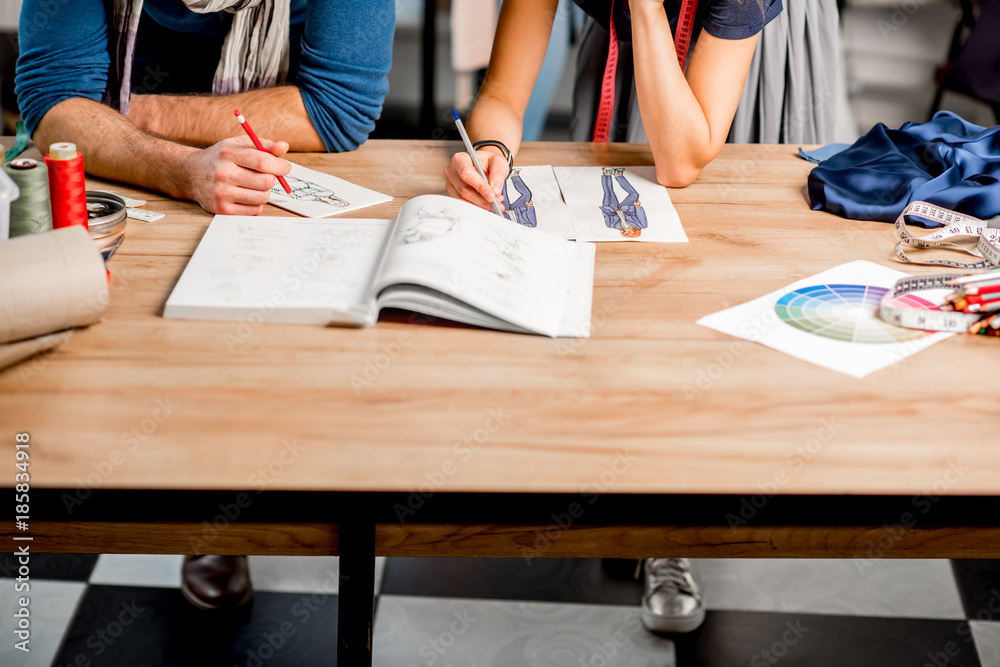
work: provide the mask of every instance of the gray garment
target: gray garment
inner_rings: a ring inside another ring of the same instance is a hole
[[[834,141],[835,115],[839,81],[839,13],[835,0],[795,0],[786,4],[784,11],[764,29],[757,47],[728,140],[734,143],[828,143]]]
[[[833,141],[839,59],[839,15],[835,0],[795,0],[785,3],[785,10],[765,27],[758,44],[728,139],[731,143],[828,143]],[[610,39],[610,35],[589,16],[582,33],[574,94],[574,111],[570,131],[571,141],[591,141]],[[647,142],[634,87],[634,64],[631,44],[620,41],[615,90],[615,106],[610,141]]]

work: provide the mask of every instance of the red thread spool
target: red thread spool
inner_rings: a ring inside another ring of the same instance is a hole
[[[88,224],[86,189],[83,156],[77,150],[74,143],[63,143],[51,144],[49,154],[43,158],[48,170],[50,197],[53,225],[54,229],[77,225],[87,228]]]

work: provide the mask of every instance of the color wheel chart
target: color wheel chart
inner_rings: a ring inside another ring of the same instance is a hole
[[[889,290],[879,286],[844,284],[825,284],[800,288],[783,295],[775,305],[776,313],[782,321],[807,333],[842,341],[867,344],[893,344],[926,337],[927,332],[897,327],[878,318],[877,312],[882,298]],[[936,305],[924,299],[908,294],[894,300],[894,304],[913,308],[938,309]]]

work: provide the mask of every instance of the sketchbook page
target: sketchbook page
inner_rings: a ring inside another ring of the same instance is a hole
[[[389,286],[380,294],[379,301],[382,307],[390,307],[413,311],[429,317],[436,317],[490,329],[530,334],[532,332],[495,317],[486,312],[468,305],[439,291],[413,284],[403,284]]]
[[[165,318],[262,321],[311,324],[372,324],[377,316],[371,290],[395,222],[386,220],[348,219],[329,221],[279,217],[216,216],[188,264],[167,302],[164,313]]]
[[[540,230],[568,240],[574,239],[576,235],[568,208],[563,200],[561,191],[551,165],[514,167],[503,188],[504,216],[525,227]]]
[[[842,265],[794,283],[763,297],[701,318],[697,324],[734,336],[759,343],[803,360],[859,378],[886,367],[954,334],[948,333],[932,333],[894,326],[880,319],[877,314],[881,297],[907,274],[861,260]]]
[[[657,242],[688,242],[687,237],[666,188],[656,182],[655,167],[608,168],[604,167],[554,167],[554,171],[570,212],[578,241],[634,241]]]
[[[579,242],[576,246],[576,255],[570,283],[570,289],[567,295],[560,323],[558,336],[569,337],[589,338],[591,331],[591,320],[593,289],[584,290],[575,288],[579,285],[593,285],[596,249],[593,244]]]
[[[578,290],[592,291],[593,284],[573,284],[572,278],[577,255],[575,244],[539,231],[521,227],[466,202],[438,195],[426,195],[411,199],[401,209],[393,242],[375,290],[380,293],[385,287],[396,284],[415,284],[435,289],[516,326],[550,336],[558,335],[567,295]]]
[[[331,175],[310,169],[291,162],[292,170],[285,178],[293,192],[289,196],[277,181],[271,191],[269,203],[306,217],[319,218],[345,213],[392,200],[390,196],[362,187]]]

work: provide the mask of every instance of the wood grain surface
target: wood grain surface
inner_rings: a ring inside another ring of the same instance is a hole
[[[0,423],[3,436],[0,482],[12,486],[14,432],[31,433],[31,482],[35,488],[336,490],[403,491],[686,493],[926,494],[995,494],[1000,492],[1000,347],[994,339],[959,335],[860,381],[698,326],[697,319],[848,261],[862,259],[901,269],[891,258],[894,236],[891,224],[846,220],[809,209],[804,188],[811,165],[797,158],[793,146],[728,145],[693,186],[670,191],[690,240],[688,244],[598,244],[591,340],[559,340],[411,321],[407,314],[392,314],[364,330],[294,325],[163,320],[163,305],[212,216],[190,203],[94,179],[89,184],[148,199],[147,209],[167,214],[154,224],[129,219],[126,240],[110,263],[113,301],[104,322],[78,332],[61,349],[0,373]],[[409,196],[443,192],[442,170],[458,143],[371,141],[353,154],[293,156],[296,161],[395,196],[393,202],[357,212],[357,217],[393,217]],[[524,165],[652,165],[646,145],[527,144],[518,160]],[[289,215],[269,206],[266,215]]]
[[[503,557],[524,559],[582,557],[642,558],[646,557],[777,558],[856,558],[861,568],[882,558],[995,558],[1000,552],[1000,533],[993,527],[952,527],[890,531],[878,526],[780,526],[714,527],[610,525],[576,526],[561,530],[552,525],[430,524],[377,524],[375,552],[378,556],[407,557]],[[203,523],[183,522],[33,522],[31,550],[37,553],[98,553],[300,555],[339,555],[339,532],[336,526],[318,523],[272,523],[246,522],[208,531]],[[0,534],[6,540],[17,533]]]

